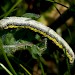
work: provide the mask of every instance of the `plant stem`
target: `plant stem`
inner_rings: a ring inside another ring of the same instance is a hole
[[[11,71],[14,75],[18,75],[17,74],[13,68],[10,62],[7,57],[5,52],[4,52],[2,40],[0,37],[0,49],[4,57],[4,58],[8,65]]]
[[[4,70],[5,68],[5,70],[9,75],[13,75],[1,62],[0,65]]]
[[[73,6],[69,6],[71,7],[69,8],[62,14],[61,15],[61,16],[56,19],[49,27],[50,27],[56,31],[56,29],[66,22],[70,17],[75,16],[74,12],[75,14],[74,8],[74,4]]]
[[[33,75],[21,64],[19,64],[20,66],[21,67],[26,71],[28,75]]]
[[[17,5],[19,5],[22,0],[17,0],[17,1],[12,7],[4,16],[5,17],[7,17],[13,10]]]
[[[45,75],[42,63],[40,60],[40,65],[42,73],[42,75]]]

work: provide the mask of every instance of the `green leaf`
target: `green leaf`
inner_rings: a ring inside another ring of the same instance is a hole
[[[2,37],[3,39],[3,43],[7,45],[10,45],[15,44],[15,39],[12,33],[6,33],[8,34],[4,34]]]
[[[37,59],[38,56],[41,56],[41,52],[40,51],[37,47],[38,46],[33,45],[31,48],[31,53],[33,58],[36,59]]]
[[[26,13],[22,16],[25,17],[30,18],[36,20],[40,18],[40,15],[32,13]]]
[[[40,40],[41,40],[41,39],[40,35],[36,34],[35,37],[35,39]]]

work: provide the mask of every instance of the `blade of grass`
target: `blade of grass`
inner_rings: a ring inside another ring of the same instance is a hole
[[[18,75],[17,74],[13,68],[10,62],[7,57],[5,52],[4,52],[2,40],[0,37],[0,49],[4,57],[4,58],[8,65],[11,71],[14,75]]]
[[[6,17],[13,11],[15,7],[19,5],[22,0],[17,0],[17,1],[8,12],[4,14],[4,17]]]
[[[21,68],[22,67],[29,75],[33,75],[21,64],[19,64]]]
[[[71,41],[72,39],[72,37],[70,36],[72,36],[70,31],[67,25],[67,23],[65,23],[65,25],[68,31],[70,38]],[[54,6],[60,15],[61,17],[61,13],[60,12],[55,5]]]
[[[0,65],[9,75],[13,75],[1,62]]]
[[[46,0],[49,1],[50,1],[50,2],[58,4],[67,8],[70,8],[58,2],[50,0]]]
[[[0,18],[1,18],[5,17],[6,13],[5,13],[1,15]],[[11,11],[13,12],[18,9],[16,8],[13,10]],[[7,13],[8,13],[8,12],[7,11]]]
[[[70,69],[70,65],[68,61],[68,59],[66,55],[66,50],[64,49],[65,52],[64,53],[66,57],[66,59],[67,69],[68,75],[71,75]]]
[[[40,56],[39,58],[38,56],[39,61],[40,61],[45,65],[47,66],[47,63],[44,58]]]
[[[70,68],[70,67],[67,56],[66,56],[66,60],[68,71],[68,75],[71,75]],[[65,25],[68,31],[70,38],[70,40],[72,40],[71,33],[66,23],[65,24]],[[55,5],[54,6],[60,15],[61,17],[61,13],[60,12]],[[65,51],[64,54],[66,55],[66,50],[63,51]]]
[[[40,62],[40,66],[42,74],[43,75],[45,75],[44,69],[41,61],[38,62]]]

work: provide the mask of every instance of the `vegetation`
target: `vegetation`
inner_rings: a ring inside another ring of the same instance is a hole
[[[75,74],[74,69],[75,69],[75,65],[73,62],[72,66],[68,61],[67,57],[66,56],[62,51],[62,50],[57,47],[54,43],[41,35],[32,31],[28,29],[24,29],[19,28],[15,29],[0,29],[0,65],[0,75],[73,75]],[[73,0],[53,0],[2,0],[0,3],[0,19],[1,19],[8,16],[18,16],[29,17],[40,22],[41,22],[55,30],[55,31],[65,39],[72,48],[74,51],[75,47],[75,25],[74,21],[75,17],[75,1]]]

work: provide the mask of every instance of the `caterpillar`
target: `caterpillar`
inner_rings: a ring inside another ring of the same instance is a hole
[[[48,27],[41,23],[31,19],[32,18],[18,17],[7,17],[5,18],[0,20],[0,28],[8,29],[9,28],[27,28],[34,31],[35,32],[37,32],[41,34],[45,37],[46,37],[50,40],[54,42],[59,48],[63,50],[64,53],[65,51],[66,49],[66,54],[69,59],[70,63],[73,63],[74,61],[74,57],[75,59],[74,54],[74,53],[71,48],[65,40],[60,36],[52,29]]]

